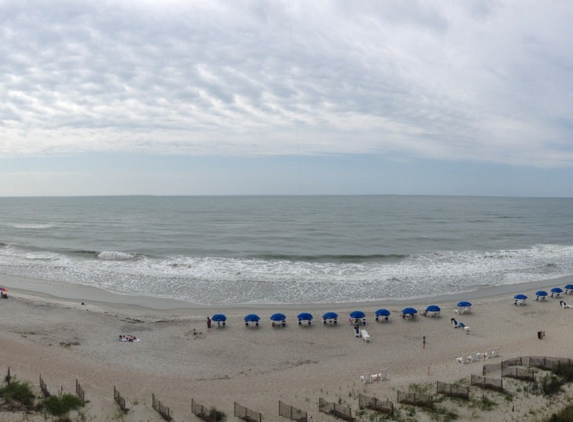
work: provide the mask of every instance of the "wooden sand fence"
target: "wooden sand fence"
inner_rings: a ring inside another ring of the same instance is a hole
[[[251,410],[246,407],[239,404],[235,402],[234,405],[234,416],[245,421],[250,422],[262,422],[262,415],[260,412],[256,412]]]
[[[523,358],[521,357],[514,357],[516,358],[512,358],[504,360],[501,363],[503,368],[514,366],[523,366]]]
[[[76,380],[76,393],[80,399],[82,403],[82,405],[85,405],[85,393],[83,389],[79,383],[77,379]]]
[[[12,377],[11,378],[10,366],[8,366],[7,373],[7,375],[5,377],[5,382],[8,384],[10,384]]]
[[[191,409],[192,413],[196,415],[199,418],[207,422],[216,422],[217,420],[216,416],[211,414],[210,410],[206,407],[198,403],[192,398]]]
[[[503,391],[503,379],[487,378],[482,376],[474,375],[472,373],[470,383],[473,386],[477,386],[482,388],[500,390],[498,391]]]
[[[469,399],[470,393],[470,388],[453,384],[446,383],[437,381],[436,385],[437,393],[446,395],[451,396],[460,397],[465,399]]]
[[[319,398],[319,411],[351,422],[355,420],[352,416],[352,411],[350,407],[335,403],[327,402],[324,398]]]
[[[374,397],[369,397],[365,395],[360,393],[359,396],[359,409],[369,409],[388,414],[393,415],[394,406],[392,401],[386,400],[381,400]]]
[[[285,417],[298,422],[307,422],[308,420],[307,412],[303,411],[292,406],[286,404],[279,400],[279,416]]]
[[[51,394],[48,389],[47,385],[44,381],[40,373],[39,378],[39,380],[40,388],[45,398],[47,398],[51,396]]]
[[[502,362],[497,362],[499,363],[489,364],[485,364],[483,365],[482,374],[484,376],[490,372],[501,371],[502,367]]]
[[[126,403],[125,398],[119,393],[114,384],[114,401],[118,404],[120,408],[123,412],[127,412],[129,410],[126,406]]]
[[[399,391],[397,391],[397,401],[400,403],[404,403],[417,406],[421,406],[432,407],[433,405],[433,396],[425,394],[417,393],[410,393]]]
[[[161,415],[164,420],[169,421],[173,420],[172,413],[169,408],[169,407],[163,405],[160,401],[156,399],[155,395],[152,392],[152,407]]]
[[[534,367],[539,368],[545,370],[552,370],[556,368],[560,365],[569,365],[573,363],[573,360],[569,358],[540,357],[537,356],[524,357],[524,366],[530,367]]]
[[[507,377],[527,381],[535,381],[535,375],[530,369],[521,367],[507,367],[502,369],[502,377]]]

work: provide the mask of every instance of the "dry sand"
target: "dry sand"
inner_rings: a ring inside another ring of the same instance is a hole
[[[129,304],[112,303],[60,298],[10,287],[11,299],[0,301],[0,375],[10,366],[12,375],[37,386],[40,373],[52,392],[74,392],[76,378],[85,390],[88,403],[76,420],[162,421],[151,405],[152,392],[173,411],[175,421],[197,420],[191,413],[191,399],[225,412],[232,421],[234,401],[262,414],[265,421],[288,420],[278,416],[278,400],[306,411],[313,421],[332,421],[334,417],[318,412],[318,397],[351,405],[358,412],[358,393],[396,402],[396,390],[407,391],[412,384],[422,385],[438,381],[455,382],[482,373],[482,363],[459,364],[455,357],[497,346],[501,348],[501,357],[488,362],[519,356],[573,357],[572,309],[561,309],[558,299],[549,298],[544,302],[528,301],[527,306],[514,306],[511,293],[471,299],[474,305],[472,314],[457,316],[454,311],[458,298],[440,300],[442,318],[419,316],[411,322],[398,317],[404,304],[385,305],[392,313],[391,322],[375,322],[373,315],[379,304],[356,306],[336,305],[329,308],[340,314],[337,326],[323,326],[319,317],[327,310],[323,306],[281,307],[280,311],[287,315],[287,328],[272,328],[269,317],[276,309],[260,306],[217,309],[193,307],[174,309],[156,309]],[[486,394],[498,403],[490,412],[466,405],[442,404],[456,408],[461,420],[508,421],[540,420],[565,405],[565,396],[551,402],[530,394],[516,394],[511,401],[496,393],[472,389],[475,398]],[[349,312],[357,308],[366,312],[370,344],[355,337],[348,320]],[[364,385],[360,380],[361,374],[388,369],[389,381]],[[206,317],[222,311],[228,316],[227,326],[207,332]],[[113,400],[113,385],[125,396],[131,410],[123,416]],[[251,311],[260,314],[261,322],[259,328],[246,328],[242,318]],[[303,310],[315,315],[312,326],[297,326],[296,315]],[[450,325],[451,316],[470,326],[470,335]],[[141,341],[137,343],[118,342],[118,334],[135,334]],[[0,421],[24,420],[21,414],[0,413]],[[431,420],[426,413],[418,410],[410,420]],[[415,306],[420,311],[433,302],[418,301]],[[542,341],[536,337],[541,329],[547,334]],[[27,416],[27,420],[44,420],[43,416]],[[513,382],[515,392],[522,390],[518,382]],[[423,335],[427,338],[426,349],[422,343]],[[534,298],[534,290],[524,292]]]

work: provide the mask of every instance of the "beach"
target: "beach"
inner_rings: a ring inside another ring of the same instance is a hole
[[[458,297],[409,301],[420,312],[413,320],[405,320],[399,316],[406,303],[348,305],[245,306],[207,307],[140,297],[130,297],[89,289],[61,295],[17,288],[18,278],[1,281],[9,288],[10,299],[0,301],[1,322],[0,373],[10,368],[12,376],[37,386],[40,373],[52,393],[62,390],[74,394],[76,378],[85,391],[87,404],[81,411],[86,420],[105,420],[148,421],[163,420],[151,405],[152,393],[173,412],[174,420],[196,420],[191,411],[191,399],[209,408],[214,407],[226,413],[232,421],[234,402],[263,414],[263,420],[285,420],[278,415],[278,400],[307,412],[313,420],[333,420],[331,416],[318,412],[318,398],[351,406],[356,414],[359,394],[396,403],[396,392],[438,381],[453,383],[482,373],[482,362],[459,364],[456,357],[500,346],[500,358],[487,359],[489,364],[520,356],[572,357],[573,337],[570,332],[573,310],[560,308],[559,301],[573,296],[534,301],[537,284],[519,292],[529,295],[527,306],[514,306],[513,292],[493,290],[488,294],[465,295],[473,302],[472,313],[465,315],[455,314]],[[542,397],[515,395],[511,401],[496,398],[495,393],[488,392],[498,404],[492,410],[479,412],[480,419],[493,421],[530,420],[551,414],[564,404],[557,400],[549,407]],[[355,309],[365,311],[370,342],[355,337],[348,314]],[[227,326],[207,331],[206,318],[220,312],[227,316]],[[123,416],[112,398],[114,385],[127,401],[130,410]],[[362,384],[360,375],[378,373],[386,369],[389,373],[386,381]],[[273,328],[269,316],[278,310],[287,316],[287,327]],[[430,303],[441,306],[441,318],[423,317],[420,313]],[[392,312],[391,322],[375,322],[373,313],[382,306]],[[314,314],[312,326],[299,326],[295,315],[304,311]],[[340,315],[336,325],[322,325],[321,315],[328,310]],[[246,327],[242,317],[254,312],[262,318],[259,327]],[[475,409],[457,405],[460,421],[475,418]],[[452,327],[450,321],[453,317],[470,327],[469,333]],[[140,341],[135,343],[118,341],[119,334],[134,334]],[[1,420],[22,420],[19,414],[1,414]],[[415,420],[430,420],[428,415],[418,410]],[[547,286],[561,285],[564,280],[544,281]],[[91,292],[90,300],[74,297]],[[538,331],[545,331],[544,339],[538,339]]]

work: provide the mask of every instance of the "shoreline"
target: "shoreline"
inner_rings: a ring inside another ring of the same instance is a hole
[[[420,305],[449,302],[456,302],[462,300],[473,300],[491,298],[503,295],[515,294],[558,286],[563,288],[565,284],[573,283],[573,275],[550,279],[498,286],[491,286],[468,292],[448,294],[408,299],[391,299],[371,301],[293,304],[243,304],[227,304],[203,305],[170,298],[124,294],[113,292],[97,287],[57,281],[33,279],[15,276],[0,275],[3,284],[9,291],[30,295],[43,296],[61,300],[77,301],[96,304],[121,305],[138,308],[167,311],[200,310],[256,309],[267,310],[273,309],[280,310],[306,310],[310,308],[319,310],[334,309],[344,309],[354,307],[371,307]]]

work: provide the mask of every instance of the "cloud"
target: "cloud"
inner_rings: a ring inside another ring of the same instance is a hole
[[[570,166],[573,162],[570,113],[573,59],[567,36],[573,23],[573,7],[564,2],[456,1],[367,2],[325,1],[308,2],[218,1],[202,2],[88,1],[84,2],[27,0],[20,2],[0,1],[0,124],[0,157],[66,155],[90,152],[130,152],[179,155],[283,155],[378,154],[397,159],[415,157],[445,160],[465,160],[547,167]]]

